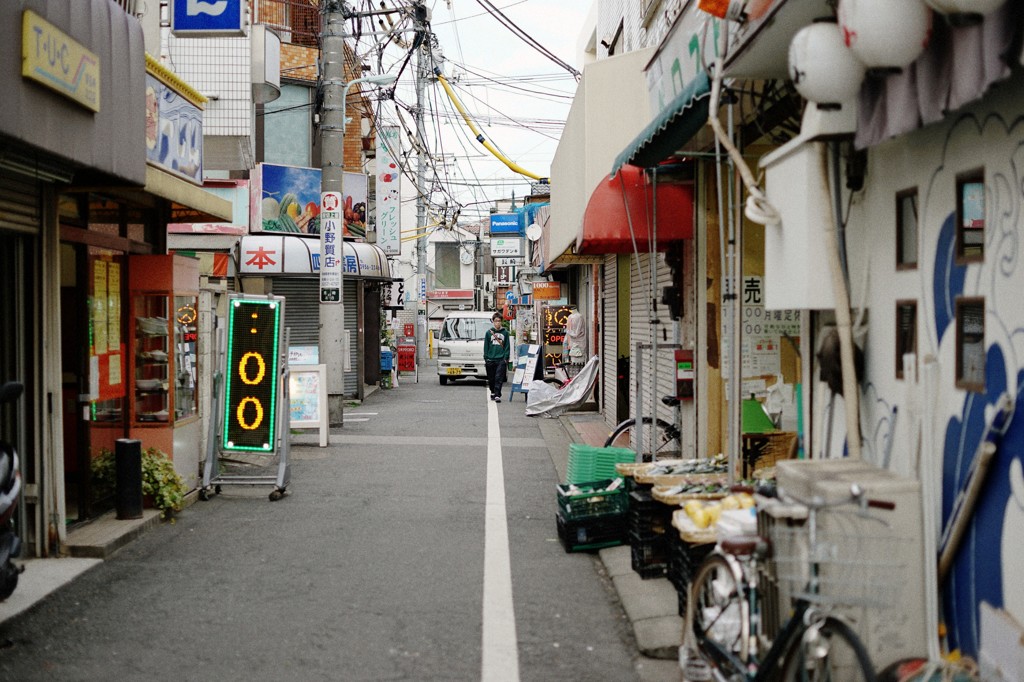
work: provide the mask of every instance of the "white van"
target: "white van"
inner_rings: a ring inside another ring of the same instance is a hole
[[[437,346],[437,368],[440,385],[446,385],[449,379],[453,380],[465,377],[486,379],[486,371],[483,356],[484,347],[483,341],[486,331],[493,327],[492,318],[493,312],[469,311],[450,312],[442,322],[438,335]]]

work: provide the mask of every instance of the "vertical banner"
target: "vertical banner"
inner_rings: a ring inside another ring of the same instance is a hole
[[[341,194],[337,192],[322,192],[321,197],[320,221],[321,225],[320,256],[320,303],[341,303],[342,253],[343,246],[341,222],[342,218]]]
[[[400,224],[400,197],[401,175],[398,160],[400,149],[399,126],[382,126],[379,130],[377,136],[376,219],[377,245],[387,255],[401,255]]]

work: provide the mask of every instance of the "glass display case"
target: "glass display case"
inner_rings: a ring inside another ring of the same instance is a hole
[[[191,256],[172,255],[134,255],[129,258],[128,361],[130,365],[126,389],[129,414],[128,437],[140,440],[143,448],[153,447],[168,455],[189,489],[198,483],[199,454],[203,431],[198,355],[199,331],[199,261]]]
[[[198,415],[196,345],[197,337],[196,314],[198,300],[196,295],[170,295],[162,293],[134,293],[131,304],[133,319],[133,354],[134,365],[132,393],[133,399],[132,421],[136,423],[172,423]]]

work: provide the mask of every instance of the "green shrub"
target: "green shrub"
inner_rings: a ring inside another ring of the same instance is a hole
[[[181,511],[185,492],[184,482],[174,469],[173,462],[161,451],[153,447],[142,450],[142,494],[151,498],[155,508],[160,509],[163,516],[169,516],[172,512]],[[104,447],[96,458],[92,458],[91,469],[94,498],[98,499],[114,495],[116,481],[115,454]]]

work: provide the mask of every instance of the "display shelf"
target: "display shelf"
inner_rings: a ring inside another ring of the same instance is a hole
[[[133,277],[130,293],[130,308],[132,336],[130,353],[132,364],[130,391],[131,422],[137,426],[171,425],[198,416],[198,369],[196,360],[198,299],[196,291],[182,290],[182,282],[177,281],[182,259],[169,257],[155,257],[151,267],[142,269],[142,276]],[[134,268],[133,275],[140,272],[140,268]]]

